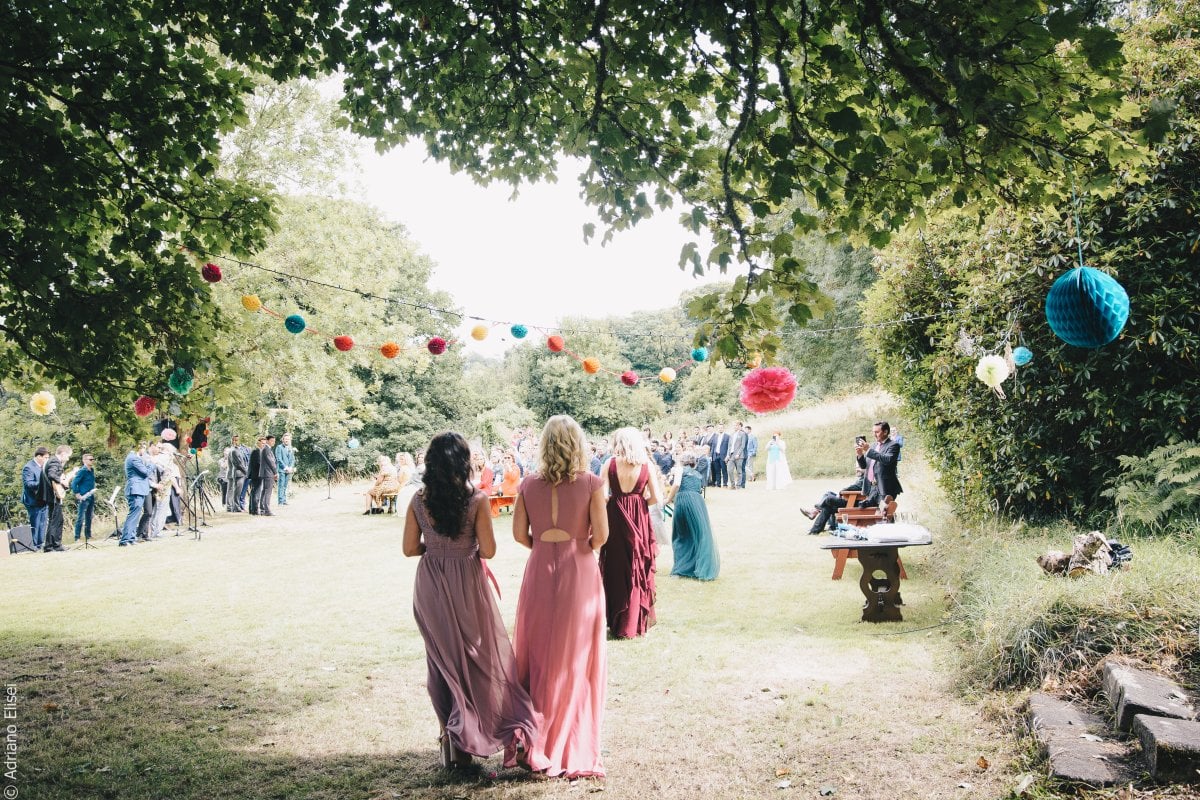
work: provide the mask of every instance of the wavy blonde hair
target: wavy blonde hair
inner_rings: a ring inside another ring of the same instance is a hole
[[[613,435],[612,455],[619,460],[629,464],[639,465],[647,463],[649,459],[646,442],[641,433],[636,428],[629,427],[618,429]]]
[[[537,462],[537,471],[544,480],[552,484],[556,484],[573,481],[577,474],[588,470],[586,445],[582,428],[573,418],[567,415],[556,415],[548,420],[543,429],[538,449]]]

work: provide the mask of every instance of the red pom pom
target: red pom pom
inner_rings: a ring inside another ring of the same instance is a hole
[[[639,380],[639,376],[631,370],[622,373],[621,378],[622,383],[628,386],[635,386]]]
[[[435,336],[430,339],[427,344],[427,348],[432,355],[439,355],[444,353],[447,347],[447,343],[444,338]]]
[[[156,407],[156,399],[144,395],[138,397],[134,404],[134,410],[136,415],[140,417],[146,417],[153,413]]]
[[[559,352],[563,350],[565,346],[565,343],[563,337],[556,335],[551,335],[547,340],[547,347],[554,352]]]
[[[390,341],[383,344],[380,348],[380,353],[386,358],[391,359],[396,357],[400,353],[400,348],[398,344]]]
[[[201,274],[204,280],[211,283],[219,282],[222,278],[222,272],[219,266],[211,262],[205,264],[201,270]]]
[[[753,413],[761,413],[779,410],[788,406],[794,398],[797,387],[796,377],[787,369],[782,367],[767,367],[752,370],[741,380],[740,400],[743,406]]]
[[[347,335],[341,335],[334,338],[333,341],[335,348],[343,352],[351,350],[354,346],[354,342],[351,336]]]

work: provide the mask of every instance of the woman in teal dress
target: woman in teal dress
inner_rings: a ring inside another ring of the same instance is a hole
[[[671,488],[674,504],[672,542],[674,559],[671,574],[707,581],[717,579],[720,569],[719,554],[713,538],[709,517],[703,495],[704,479],[695,469],[695,456],[689,452],[681,459],[683,468],[675,485]]]

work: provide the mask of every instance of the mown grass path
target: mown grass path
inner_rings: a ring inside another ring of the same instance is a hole
[[[450,777],[436,768],[436,722],[427,701],[422,643],[411,618],[411,585],[416,562],[400,555],[401,516],[361,516],[357,487],[335,487],[331,501],[322,487],[305,489],[273,519],[222,515],[198,542],[185,536],[136,547],[0,558],[4,602],[0,609],[0,679],[15,686],[20,710],[22,797],[203,798],[533,798],[594,790],[595,785],[531,781],[491,760],[482,772]],[[1007,794],[1014,746],[1004,729],[954,693],[942,590],[929,580],[926,564],[938,547],[906,550],[905,622],[875,626],[859,622],[858,565],[851,563],[842,582],[831,582],[832,558],[803,533],[809,523],[795,510],[830,486],[830,481],[801,481],[773,493],[759,481],[743,492],[709,491],[709,504],[724,565],[718,582],[702,583],[669,577],[670,549],[660,559],[658,624],[642,641],[610,642],[610,683],[605,735],[608,798],[814,796],[825,786],[844,798],[988,798]],[[502,612],[511,626],[525,552],[511,541],[508,515],[497,522],[501,549],[493,565],[503,589]],[[913,485],[906,497],[912,509],[921,503],[921,471],[906,458]]]

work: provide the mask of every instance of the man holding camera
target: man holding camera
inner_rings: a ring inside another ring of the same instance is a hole
[[[855,503],[855,507],[862,508],[880,505],[885,496],[897,497],[902,491],[897,473],[900,445],[890,438],[890,424],[884,420],[873,425],[874,443],[868,445],[866,438],[862,436],[855,437],[855,452],[859,475],[859,480],[842,490],[865,492],[865,496]],[[826,492],[815,506],[801,509],[801,513],[814,522],[808,534],[817,536],[827,528],[834,531],[837,511],[845,507],[847,502],[839,493]]]

